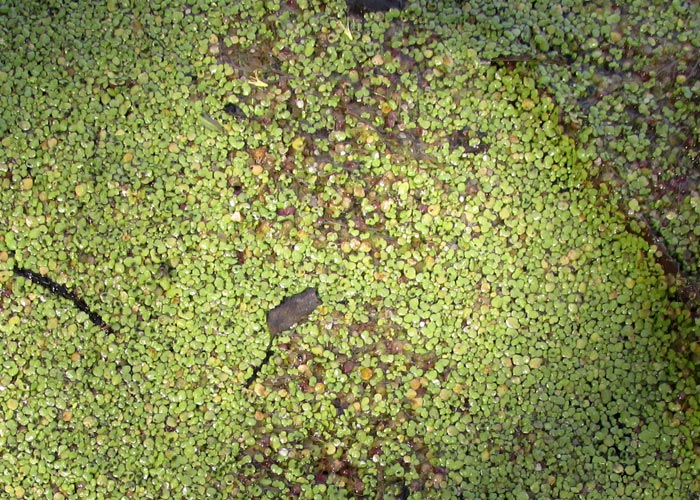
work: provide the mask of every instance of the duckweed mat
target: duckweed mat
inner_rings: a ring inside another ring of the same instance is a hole
[[[349,16],[342,1],[110,2],[5,2],[0,8],[0,144],[0,350],[0,482],[5,498],[506,498],[637,498],[692,499],[700,496],[699,319],[687,285],[697,273],[697,136],[699,3],[671,2],[660,15],[642,2],[595,6],[572,0],[553,8],[537,2],[405,2],[404,9]],[[323,302],[292,330],[268,331],[267,312],[310,287]],[[651,75],[628,94],[599,90],[612,81],[624,87],[663,54],[657,47],[678,48],[675,67]],[[662,191],[654,183],[675,180],[675,188]],[[642,132],[638,112],[650,119]]]

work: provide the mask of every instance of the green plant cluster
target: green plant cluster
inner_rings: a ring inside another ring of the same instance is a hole
[[[457,45],[481,47],[480,55],[491,60],[521,61],[532,70],[539,86],[548,90],[564,113],[563,119],[569,133],[578,136],[580,141],[594,145],[601,162],[610,163],[620,178],[621,206],[642,225],[650,228],[664,239],[685,276],[697,279],[700,243],[697,222],[698,212],[693,207],[700,181],[697,131],[700,126],[700,41],[700,8],[696,2],[671,2],[660,5],[634,1],[613,5],[597,5],[571,0],[550,8],[545,2],[469,2],[445,11],[451,14],[442,17],[442,8],[435,12],[443,33],[460,32],[464,35],[448,37]],[[678,217],[671,223],[666,214]]]
[[[476,2],[438,9],[431,3],[409,3],[407,10],[368,14],[364,20],[344,17],[344,2],[296,1],[251,2],[111,2],[63,7],[40,2],[0,6],[1,77],[0,160],[0,349],[0,487],[7,498],[388,498],[687,498],[700,493],[699,319],[673,294],[651,244],[629,229],[630,216],[620,210],[617,179],[601,176],[604,151],[593,119],[573,130],[578,115],[562,101],[563,88],[544,85],[545,74],[498,58],[554,51],[593,36],[575,22],[583,6],[558,7],[549,24],[522,3]],[[267,350],[266,313],[284,299],[312,285],[324,302],[303,325],[275,337],[274,353],[248,389],[244,384]],[[12,273],[13,265],[39,272],[77,292],[114,330],[105,333],[71,305]],[[695,193],[667,220],[673,249],[687,248],[697,225],[698,199]]]

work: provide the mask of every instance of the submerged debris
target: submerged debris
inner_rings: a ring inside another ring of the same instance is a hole
[[[385,12],[393,8],[400,10],[404,8],[405,4],[404,0],[346,0],[348,8],[348,13],[356,15],[362,15],[369,12]]]
[[[273,344],[276,334],[288,329],[294,325],[305,320],[321,303],[315,288],[307,288],[307,289],[286,299],[278,306],[268,312],[267,319],[267,325],[270,332],[270,339],[266,353],[260,365],[254,368],[252,374],[245,380],[245,386],[249,387],[262,368],[269,360],[272,354]]]
[[[91,310],[85,301],[72,292],[65,286],[56,282],[49,278],[33,271],[15,266],[14,265],[13,271],[15,275],[27,279],[33,283],[41,286],[58,296],[71,301],[75,305],[77,309],[87,314],[93,324],[107,331],[111,331],[111,327],[102,319],[100,315]]]
[[[244,118],[245,114],[241,108],[237,105],[232,103],[229,103],[224,106],[223,111],[232,116],[240,118]]]
[[[273,334],[281,332],[306,319],[321,303],[315,288],[308,288],[302,292],[286,299],[278,306],[269,312],[267,316],[267,323],[269,331]]]

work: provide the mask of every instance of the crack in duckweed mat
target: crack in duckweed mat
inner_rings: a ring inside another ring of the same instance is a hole
[[[8,3],[0,7],[1,81],[0,160],[0,325],[0,484],[6,498],[695,498],[700,492],[697,323],[674,295],[649,242],[627,231],[628,221],[617,209],[618,194],[598,174],[597,152],[561,130],[557,107],[524,65],[488,63],[481,55],[499,41],[459,43],[445,33],[430,6],[409,3],[407,10],[347,18],[344,3],[288,2],[177,3],[105,2],[101,4]],[[266,314],[288,296],[314,286],[323,302],[304,323],[276,335],[269,359]],[[88,313],[31,281],[13,275],[13,269],[29,270],[90,307]],[[89,314],[96,314],[110,329],[95,326]],[[244,382],[261,366],[250,389]]]

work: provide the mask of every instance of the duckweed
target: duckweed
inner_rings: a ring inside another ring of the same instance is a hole
[[[468,498],[689,497],[700,494],[697,407],[698,321],[682,280],[696,272],[698,201],[692,168],[697,148],[690,134],[696,119],[698,4],[673,3],[661,15],[640,4],[590,10],[571,0],[541,12],[520,4],[407,2],[405,8],[344,19],[345,2],[287,2],[128,4],[109,2],[65,11],[36,2],[3,6],[0,137],[0,287],[1,348],[0,437],[6,457],[0,483],[9,497],[263,498],[298,497]],[[312,283],[323,300],[310,319],[274,336],[275,348],[249,388],[245,385],[268,352],[267,312]],[[50,277],[65,293],[91,304],[88,312],[34,282],[12,275],[15,268]],[[685,273],[680,282],[666,274],[666,258],[676,260]]]

